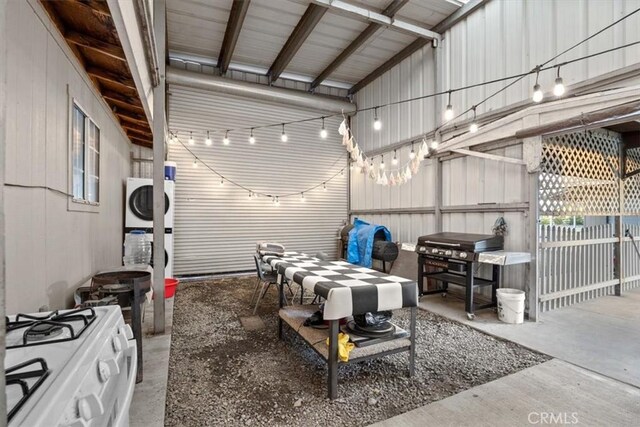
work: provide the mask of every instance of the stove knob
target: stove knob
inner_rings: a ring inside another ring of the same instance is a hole
[[[95,393],[92,393],[78,400],[78,411],[82,419],[88,421],[100,415],[104,414],[104,408],[101,401]]]
[[[463,259],[466,259],[468,255],[466,254],[468,253],[462,252],[460,254],[459,252],[459,257]]]
[[[106,382],[109,378],[120,373],[120,370],[118,365],[116,359],[109,359],[107,360],[99,361],[98,366],[99,377],[102,382]]]
[[[118,336],[114,336],[112,339],[112,343],[113,349],[115,353],[120,353],[122,350],[122,344],[120,339]]]
[[[131,328],[130,325],[126,324],[119,327],[119,333],[125,336],[127,340],[133,339],[133,333]]]

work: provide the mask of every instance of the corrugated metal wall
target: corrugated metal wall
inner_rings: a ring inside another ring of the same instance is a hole
[[[442,77],[443,89],[459,87],[528,71],[625,15],[640,7],[640,0],[572,0],[568,1],[490,1],[445,33],[439,52],[439,69]],[[561,67],[561,73],[566,86],[640,62],[640,49],[636,46]],[[640,40],[640,15],[636,14],[577,48],[557,59],[552,65],[628,43]],[[515,103],[529,98],[535,81],[535,75],[531,75],[477,108],[478,114]],[[463,111],[503,86],[505,83],[497,83],[452,94],[452,102],[456,111]],[[545,91],[551,91],[556,77],[554,69],[540,73],[539,83]],[[446,106],[446,97],[439,97],[436,104],[441,112]]]
[[[275,206],[270,198],[249,199],[248,192],[226,183],[220,187],[220,179],[201,164],[196,168],[192,167],[193,157],[181,144],[169,145],[169,159],[178,162],[174,246],[176,275],[212,273],[249,270],[254,268],[252,257],[256,241],[263,240],[282,242],[288,249],[315,253],[321,250],[335,255],[337,231],[347,217],[347,156],[337,133],[338,119],[327,119],[325,124],[331,135],[325,141],[319,138],[320,123],[312,122],[287,126],[288,143],[280,142],[281,127],[255,130],[256,145],[248,144],[249,131],[230,133],[230,145],[222,146],[223,133],[212,134],[213,146],[204,146],[206,130],[256,126],[318,116],[322,113],[215,94],[171,85],[169,100],[169,126],[186,143],[190,131],[194,132],[195,146],[190,147],[203,161],[226,177],[256,191],[274,194],[296,193],[293,197],[280,198],[280,206]],[[327,192],[320,187],[305,194],[305,201],[301,202],[300,192],[339,173],[344,168],[345,176],[338,175],[327,184]]]

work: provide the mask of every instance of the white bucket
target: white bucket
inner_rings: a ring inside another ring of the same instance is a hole
[[[524,320],[525,296],[525,292],[517,289],[507,288],[503,288],[496,291],[497,299],[498,318],[505,323],[516,324],[521,324]]]

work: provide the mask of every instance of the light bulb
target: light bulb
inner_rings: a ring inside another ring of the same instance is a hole
[[[320,136],[322,139],[326,139],[328,135],[328,133],[326,129],[325,130],[324,117],[322,117],[322,127],[320,132]]]
[[[282,127],[281,140],[282,142],[286,142],[288,141],[288,137],[286,133],[285,132],[285,125],[283,122]]]
[[[251,144],[255,144],[256,140],[254,136],[252,134],[249,138],[249,143]]]
[[[382,126],[382,124],[378,117],[377,112],[377,106],[375,109],[374,121],[373,126],[374,130],[380,130]]]
[[[223,139],[223,144],[225,145],[229,145],[230,141],[229,137],[228,136],[228,130],[227,132],[226,130],[225,135]]]
[[[221,179],[220,184],[220,186],[223,186],[224,184],[224,179]]]
[[[412,145],[411,152],[410,152],[409,157],[412,161],[416,156],[416,154],[413,147],[413,143]]]
[[[470,133],[474,133],[478,131],[478,127],[477,123],[473,122],[470,126],[469,131]]]
[[[197,165],[197,160],[194,159],[193,164],[192,163],[193,168],[197,168],[198,164]]]
[[[195,143],[195,142],[193,138],[192,132],[190,132],[190,137],[188,141],[189,146],[190,145],[194,145]]]
[[[344,170],[343,168],[340,172],[340,174],[343,178],[344,176]]]
[[[381,157],[380,169],[383,170],[385,169],[384,156]]]
[[[351,171],[353,170],[354,166],[353,162],[351,162],[349,167]]]
[[[533,91],[532,100],[537,103],[541,102],[544,96],[540,86],[537,82],[533,87]]]
[[[434,151],[435,150],[438,148],[439,144],[437,140],[433,140],[431,143],[431,147]]]
[[[398,161],[397,157],[397,153],[395,149],[394,151],[394,156],[392,160],[392,163],[393,165],[397,165]]]
[[[327,191],[326,182],[323,182],[323,191]]]
[[[565,92],[565,87],[563,83],[563,79],[561,77],[557,77],[555,81],[553,92],[556,97],[558,97],[562,96]]]
[[[250,190],[249,192],[249,199],[252,199],[253,198],[253,194]]]
[[[445,111],[444,116],[445,120],[448,121],[452,120],[454,116],[454,113],[453,108],[451,104],[448,104]]]
[[[173,134],[171,132],[170,134],[169,141],[168,139],[169,144],[173,144],[175,142],[175,138]]]
[[[305,197],[304,192],[301,192],[301,201],[303,202],[305,201]]]
[[[212,141],[210,137],[209,131],[207,131],[207,138],[205,140],[205,145],[210,146],[212,145]]]
[[[279,198],[277,195],[274,200],[275,205],[278,206],[279,206],[280,202],[279,203]]]

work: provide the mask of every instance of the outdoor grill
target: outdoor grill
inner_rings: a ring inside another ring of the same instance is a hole
[[[479,254],[483,252],[503,250],[503,236],[445,232],[419,237],[416,247],[418,255],[418,285],[420,293],[424,295],[440,293],[447,295],[449,283],[465,287],[465,310],[469,319],[474,319],[474,310],[496,306],[496,289],[498,288],[500,271],[498,266],[493,266],[491,280],[473,276],[476,270]],[[474,290],[487,286],[492,286],[491,303],[479,305],[474,304]],[[439,285],[435,290],[425,290],[424,283],[424,277],[437,281]]]

